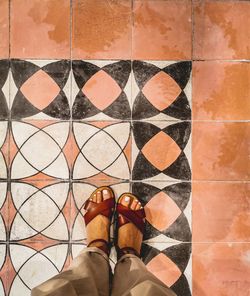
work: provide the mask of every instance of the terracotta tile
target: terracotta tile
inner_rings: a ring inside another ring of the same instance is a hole
[[[181,275],[181,272],[179,268],[167,257],[161,253],[157,256],[147,264],[147,269],[151,272],[158,278],[166,285],[169,287],[171,287]]]
[[[1,39],[0,46],[0,58],[8,58],[9,56],[9,0],[2,0],[0,3],[0,12],[1,10],[0,19],[0,41]]]
[[[249,122],[241,123],[203,122],[193,122],[192,150],[193,160],[192,158],[193,178],[195,180],[249,180],[250,176],[249,163],[249,148],[250,124]]]
[[[170,60],[191,59],[191,2],[187,0],[177,1],[148,0],[144,1],[134,1],[133,21],[134,25],[133,30],[133,50],[132,54],[134,59],[152,59],[161,60],[168,59]]]
[[[247,1],[203,1],[194,4],[194,58],[199,59],[250,59],[250,49],[249,45],[250,41],[250,33],[249,29],[250,24],[250,20],[249,16],[250,12],[250,3]]]
[[[11,34],[10,38],[11,46],[11,57],[20,58],[70,58],[70,0],[56,0],[52,1],[46,0],[42,1],[36,0],[32,1],[14,0],[11,3]]]
[[[75,0],[73,8],[73,38],[72,42],[73,50],[72,54],[74,58],[89,59],[106,59],[110,58],[115,59],[131,59],[131,1],[126,0],[116,1],[84,0]]]
[[[250,268],[250,263],[249,259],[250,253],[250,244],[229,243],[217,244],[193,244],[193,296],[225,295],[230,296],[238,295],[245,296],[249,296],[250,286],[249,278]]]
[[[147,221],[157,229],[161,231],[167,229],[170,225],[174,223],[181,213],[180,209],[176,204],[167,194],[163,192],[159,192],[145,205],[145,209],[146,217]]]
[[[237,242],[250,241],[250,183],[241,183],[201,182],[203,183],[194,182],[192,186],[193,224],[193,242],[199,242],[206,241],[204,242],[228,241],[232,242],[237,241]]]
[[[192,82],[193,90],[193,95],[192,99],[193,105],[193,119],[197,119],[208,120],[212,119],[231,120],[245,120],[249,119],[250,109],[250,91],[249,87],[250,75],[250,63],[222,62],[193,62],[193,78]]]
[[[152,165],[158,169],[163,171],[163,170],[169,166],[177,159],[181,152],[181,150],[174,140],[162,131],[160,131],[160,132],[151,138],[141,150],[143,154]],[[166,153],[166,150],[170,152]]]

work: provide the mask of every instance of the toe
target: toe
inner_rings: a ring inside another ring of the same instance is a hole
[[[132,210],[136,210],[136,209],[138,202],[136,199],[133,199],[133,200],[130,207]]]
[[[111,191],[108,189],[104,189],[102,192],[103,200],[106,200],[112,197]]]
[[[131,197],[129,196],[123,196],[120,201],[121,204],[125,206],[129,207],[131,202]]]
[[[92,202],[97,202],[97,198],[96,194],[93,194],[90,198],[90,200],[94,201]]]
[[[97,197],[97,203],[100,203],[102,200],[102,195],[101,191],[97,191],[96,195]]]
[[[137,210],[141,209],[141,204],[138,200],[135,210]]]

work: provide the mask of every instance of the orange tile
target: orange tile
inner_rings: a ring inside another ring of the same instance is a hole
[[[182,213],[180,209],[172,199],[165,193],[161,191],[161,192],[157,193],[145,206],[145,210],[146,216],[147,221],[157,229],[161,231],[163,231],[173,224],[179,216]]]
[[[1,0],[0,3],[0,41],[1,39],[0,46],[0,58],[8,58],[9,56],[9,1],[7,0]]]
[[[192,201],[193,209],[192,213],[193,229],[193,242],[199,242],[240,241],[250,241],[250,183],[208,182],[194,182],[192,186]]]
[[[150,79],[148,83],[146,83],[142,90],[143,93],[150,103],[154,106],[159,110],[162,111],[173,103],[180,94],[181,93],[181,89],[174,79],[161,70],[159,73],[158,73]]]
[[[10,38],[11,46],[11,57],[20,58],[70,58],[70,0],[52,0],[54,1],[45,0],[41,1],[37,0],[30,1],[26,0],[13,0],[11,3],[11,34]]]
[[[87,97],[99,110],[103,110],[113,103],[117,98],[120,94],[122,90],[121,89],[114,79],[104,71],[100,70],[89,79],[84,86],[83,85],[82,91]]]
[[[147,0],[145,1],[139,0],[134,2],[134,22],[133,33],[133,59],[154,59],[158,60],[169,59],[169,60],[173,59],[177,60],[182,59],[191,59],[191,2],[187,0],[177,1]]]
[[[249,276],[250,272],[250,244],[222,243],[224,244],[193,244],[193,296],[208,296],[212,295],[221,296],[234,296],[238,295],[243,296],[249,296],[250,286]]]
[[[26,82],[22,85],[20,89],[23,95],[37,108],[41,110],[48,106],[56,97],[60,91],[59,87],[56,83],[46,72],[42,70],[38,70],[34,75],[32,75],[30,79],[26,80]]]
[[[144,155],[154,166],[160,170],[164,170],[165,169],[169,166],[177,159],[181,152],[180,148],[172,138],[162,131],[158,132],[153,138],[151,138],[141,150]]]
[[[147,269],[152,273],[166,285],[170,287],[179,279],[182,274],[180,270],[176,264],[170,259],[166,256],[164,254],[160,253],[160,254],[153,258],[147,265]]]
[[[250,1],[201,1],[194,4],[194,58],[203,59],[250,59],[250,29],[249,31],[250,23]]]
[[[193,119],[198,119],[209,120],[213,119],[230,120],[245,120],[249,119],[250,109],[250,90],[249,86],[250,76],[250,63],[222,62],[193,62]]]
[[[250,137],[250,123],[248,122],[243,123],[201,122],[194,122],[193,125],[192,150],[192,154],[193,180],[250,180],[249,157],[249,149],[250,145],[249,141]]]
[[[115,59],[131,59],[131,1],[127,0],[113,1],[87,0],[75,0],[73,8],[73,38],[72,42],[73,50],[73,58],[90,59],[106,59],[110,58]]]

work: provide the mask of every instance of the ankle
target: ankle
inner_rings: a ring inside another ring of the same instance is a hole
[[[108,255],[109,253],[109,249],[107,241],[106,243],[101,241],[98,242],[93,242],[88,245],[88,247],[96,247],[103,251]]]

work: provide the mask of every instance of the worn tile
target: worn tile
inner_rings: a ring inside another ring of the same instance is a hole
[[[148,122],[143,122],[135,121],[133,124],[133,134],[132,157],[133,164],[132,177],[133,180],[142,180],[146,179],[155,180],[190,180],[191,176],[191,152],[190,145],[191,123],[186,121],[178,122],[164,121],[158,122],[154,121]]]
[[[193,242],[249,242],[250,238],[250,183],[213,182],[194,182],[192,186],[192,202],[193,208],[192,212],[193,216]]]
[[[2,244],[0,241],[0,295],[5,296],[9,295],[7,294],[9,289],[9,262],[7,258],[7,244],[3,242]]]
[[[66,244],[61,244],[49,246],[44,245],[38,242],[34,243],[18,244],[11,243],[9,247],[11,262],[11,270],[13,274],[9,296],[15,296],[17,292],[24,296],[29,296],[31,292],[31,289],[52,277],[58,274],[60,271],[65,269],[68,264],[69,259],[68,256],[68,252],[69,246]]]
[[[127,180],[130,178],[131,162],[131,126],[130,122],[122,121],[124,122],[110,122],[106,121],[90,122],[74,122],[73,123],[73,131],[77,146],[77,150],[72,175],[73,180],[79,180],[89,178],[101,179],[106,180],[107,178],[121,180]]]
[[[144,207],[146,216],[146,226],[144,236],[144,243],[170,243],[191,242],[191,197],[190,199],[191,191],[191,184],[188,182],[168,182],[157,181],[153,182],[132,182],[132,192],[137,196]]]
[[[1,0],[0,5],[0,9],[1,13],[0,16],[0,41],[1,39],[0,48],[0,58],[8,58],[9,56],[9,0]]]
[[[249,146],[250,124],[249,122],[240,123],[234,122],[229,123],[223,122],[193,122],[192,151],[192,156],[193,180],[250,180],[249,161]]]
[[[187,0],[177,1],[147,0],[145,1],[139,0],[134,1],[133,14],[133,26],[132,55],[133,59],[173,60],[180,60],[191,59],[191,2]]]
[[[32,1],[14,0],[11,3],[11,32],[10,36],[11,50],[11,57],[16,58],[49,58],[70,58],[70,0],[56,0],[52,1],[46,0],[42,1],[36,0]]]
[[[250,50],[249,46],[250,40],[250,34],[249,30],[250,22],[249,16],[250,10],[250,5],[249,1],[201,1],[194,4],[194,42],[193,46],[194,50],[194,59],[250,59]]]
[[[194,244],[192,249],[193,255],[193,296],[223,295],[231,296],[235,295],[248,296],[250,289],[249,274],[250,270],[249,255],[250,246],[249,243],[205,243],[201,244]]]
[[[7,239],[7,233],[8,215],[8,185],[7,180],[5,181],[0,181],[0,243],[4,243]],[[2,257],[0,254],[0,261]],[[1,262],[0,265],[1,267]]]
[[[8,119],[9,115],[9,70],[9,60],[5,59],[0,59],[0,120],[4,119]]]
[[[69,235],[68,226],[70,222],[70,207],[69,186],[69,182],[47,181],[16,182],[11,182],[10,188],[11,194],[11,201],[9,206],[10,224],[10,242],[18,242],[22,244],[28,243],[34,241],[40,241],[42,245],[54,245],[59,242],[69,241]]]
[[[250,75],[250,63],[246,62],[222,62],[204,61],[202,62],[194,62],[193,65],[192,93],[193,95],[192,99],[193,105],[193,120],[248,120],[250,112],[250,91],[249,87]]]
[[[66,121],[60,121],[33,120],[31,121],[11,121],[10,154],[10,173],[12,179],[22,179],[26,178],[35,179],[52,179],[56,178],[63,179],[69,179],[70,165],[67,160],[66,156],[69,151],[68,144],[70,128],[70,122]]]
[[[192,65],[190,61],[179,62],[163,61],[141,61],[135,60],[132,64],[133,73],[132,78],[132,120],[139,120],[143,119],[152,120],[179,120],[177,119],[186,120],[191,119],[191,110],[190,106],[191,96],[191,81],[190,77],[191,73]]]
[[[70,118],[70,61],[68,60],[25,60],[13,59],[11,62],[11,72],[10,95],[11,115],[12,119],[20,119],[24,118],[35,119],[62,119],[66,120]]]
[[[6,181],[8,174],[8,168],[9,158],[9,154],[8,147],[9,149],[8,130],[8,122],[6,121],[0,121],[0,179],[5,179]]]
[[[187,243],[182,243],[178,244],[142,244],[142,258],[148,269],[151,272],[158,278],[166,285],[172,289],[178,296],[191,296],[192,287],[191,286],[192,284],[190,280],[192,271],[190,258],[191,256],[191,244]]]
[[[73,58],[86,59],[131,59],[131,1],[126,0],[114,1],[84,0],[77,0],[73,2],[73,26],[72,49]]]
[[[90,120],[115,120],[119,119],[122,120],[131,118],[131,110],[130,106],[131,98],[131,61],[125,60],[120,60],[116,61],[112,60],[104,60],[106,61],[96,60],[87,61],[79,60],[73,60],[72,66],[73,68],[73,81],[72,85],[73,93],[72,92],[73,98],[72,115],[73,119],[79,120],[83,119]]]

